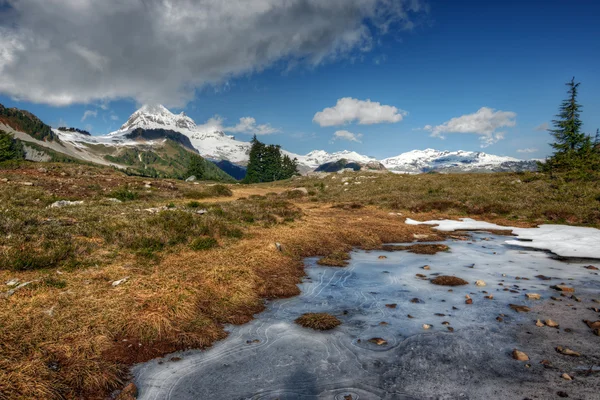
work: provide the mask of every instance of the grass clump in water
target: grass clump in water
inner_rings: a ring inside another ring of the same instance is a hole
[[[341,321],[334,316],[326,313],[306,313],[301,316],[294,321],[301,326],[317,330],[330,330],[340,325],[341,325]]]
[[[467,281],[461,278],[453,276],[439,276],[431,280],[431,283],[438,285],[445,286],[456,286],[467,285],[468,283]]]
[[[336,251],[327,256],[323,257],[317,261],[317,264],[324,266],[343,267],[348,266],[348,260],[350,259],[350,255],[346,252],[342,251]]]

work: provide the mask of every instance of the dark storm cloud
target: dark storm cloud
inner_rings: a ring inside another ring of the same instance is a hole
[[[122,98],[133,98],[140,102],[159,102],[171,105],[182,105],[193,97],[196,89],[207,84],[216,84],[233,77],[262,70],[281,60],[292,63],[303,62],[314,65],[344,57],[353,51],[367,51],[371,48],[374,36],[386,32],[391,23],[408,30],[413,24],[412,18],[426,10],[423,2],[415,0],[103,0],[0,0],[0,93],[28,101],[58,105]]]

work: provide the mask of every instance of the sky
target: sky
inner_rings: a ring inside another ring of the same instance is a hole
[[[545,157],[551,153],[551,135],[546,131],[567,93],[565,83],[573,77],[581,83],[579,97],[585,131],[593,134],[600,125],[600,2],[593,0],[456,0],[130,0],[0,0],[0,104],[29,110],[51,126],[75,126],[99,135],[117,130],[141,104],[163,104],[176,113],[183,111],[199,124],[218,117],[223,130],[247,141],[256,133],[261,141],[277,144],[300,155],[319,148],[328,151],[351,150],[381,159],[416,149],[481,151],[524,159]]]

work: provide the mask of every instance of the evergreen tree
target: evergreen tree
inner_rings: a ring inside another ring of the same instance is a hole
[[[581,106],[577,101],[578,90],[580,83],[576,83],[574,78],[566,84],[568,87],[568,97],[562,102],[557,119],[552,121],[554,128],[548,131],[555,137],[555,142],[551,144],[555,151],[553,155],[547,159],[545,164],[540,165],[542,170],[551,171],[581,171],[595,169],[598,161],[595,156],[594,146],[591,137],[582,131],[582,122],[580,118],[581,110]]]
[[[279,145],[266,145],[262,143],[254,135],[252,142],[246,176],[242,182],[249,183],[270,182],[278,180],[290,178],[298,173],[297,168],[297,159],[292,160],[286,155],[281,155],[281,149]]]
[[[187,177],[194,176],[199,180],[203,179],[204,175],[204,161],[200,156],[192,155],[189,162],[187,171],[186,173]]]
[[[24,154],[23,149],[21,144],[10,135],[5,132],[0,130],[0,162],[9,160],[20,159],[24,159]]]

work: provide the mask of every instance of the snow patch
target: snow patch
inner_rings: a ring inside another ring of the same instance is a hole
[[[436,230],[448,232],[458,230],[511,230],[518,238],[505,241],[505,244],[510,245],[544,250],[548,250],[557,255],[563,257],[586,258],[600,259],[600,230],[594,228],[563,225],[541,225],[536,228],[521,228],[499,225],[469,218],[462,218],[458,221],[450,220],[434,220],[421,222],[407,218],[405,223],[409,225],[432,225]]]

